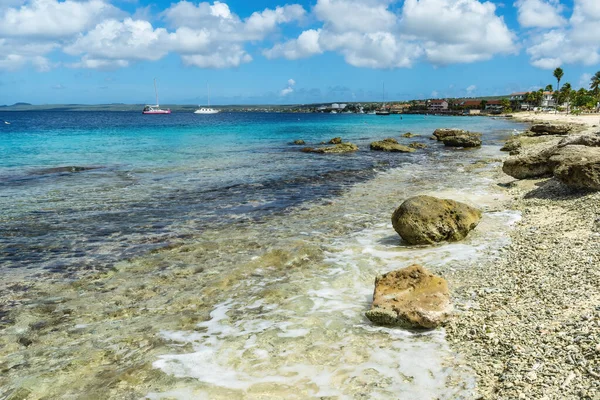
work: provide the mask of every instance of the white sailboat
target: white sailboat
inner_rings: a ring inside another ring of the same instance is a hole
[[[386,111],[385,98],[385,84],[383,84],[383,104],[382,109],[378,110],[377,110],[375,114],[381,116],[389,116],[390,114],[390,113],[387,109]]]
[[[159,104],[157,87],[156,82],[156,77],[154,80],[155,93],[156,97],[156,105],[146,105],[143,110],[142,113],[146,115],[167,114],[171,114],[171,110],[170,109],[164,110],[160,108]]]
[[[210,91],[208,83],[207,86],[207,107],[202,107],[198,109],[193,113],[198,114],[215,114],[219,113],[219,110],[214,109],[210,107]]]

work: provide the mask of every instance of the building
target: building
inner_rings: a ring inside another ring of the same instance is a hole
[[[409,111],[411,107],[411,104],[407,103],[402,103],[404,104],[397,104],[391,105],[390,110],[390,112],[395,113],[403,113]]]
[[[501,112],[503,109],[502,102],[499,100],[488,100],[486,104],[485,109],[486,111],[497,112]]]
[[[427,106],[428,111],[433,112],[443,112],[448,110],[448,106],[449,106],[448,102],[445,100],[429,100]]]
[[[476,110],[481,109],[481,106],[482,100],[476,99],[474,100],[466,100],[459,103],[458,105],[462,108],[466,110]]]

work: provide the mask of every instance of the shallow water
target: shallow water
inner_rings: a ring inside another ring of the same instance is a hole
[[[9,183],[10,206],[11,237],[3,236],[3,245],[40,246],[38,255],[18,252],[3,259],[2,267],[29,268],[36,276],[4,291],[2,305],[11,309],[1,321],[0,360],[6,372],[0,379],[0,395],[20,390],[49,398],[111,398],[189,398],[222,399],[283,398],[473,398],[475,379],[459,357],[448,349],[443,330],[427,333],[374,327],[366,318],[375,275],[418,262],[443,275],[491,261],[506,242],[505,233],[520,216],[502,208],[503,192],[494,182],[500,140],[515,127],[505,122],[478,118],[436,118],[409,122],[368,116],[260,116],[260,121],[237,122],[239,130],[268,129],[284,133],[259,139],[238,135],[241,145],[227,145],[241,153],[224,160],[208,179],[200,172],[211,165],[183,160],[169,163],[155,156],[153,168],[145,164],[144,157],[126,166],[114,164],[103,169],[30,179],[14,185],[15,176],[29,170],[59,166],[69,160],[28,167],[5,163],[3,173]],[[483,222],[464,242],[430,247],[403,246],[391,226],[390,215],[403,199],[418,193],[463,200],[485,209]],[[419,134],[430,149],[408,155],[375,154],[364,150],[354,155],[324,157],[299,153],[288,142],[299,137],[317,141],[340,135],[364,147],[373,138],[398,136],[407,129]],[[485,132],[483,148],[471,151],[445,149],[427,139],[434,127],[460,126]],[[48,266],[71,257],[70,271],[85,267],[85,259],[112,267],[68,282]],[[48,223],[45,235],[28,236],[27,226],[15,223],[20,218],[30,218],[33,224]],[[181,137],[198,121],[187,116],[173,122]],[[136,178],[137,184],[117,188],[115,175],[126,171]],[[206,151],[211,142],[198,137],[197,147],[187,146],[185,151]],[[234,130],[232,121],[220,121],[216,129]],[[41,202],[48,207],[48,215],[32,213]],[[48,204],[47,192],[61,192]],[[204,193],[211,184],[217,185],[210,196]],[[297,118],[310,119],[299,128]],[[22,337],[33,342],[24,347]],[[191,174],[199,180],[183,179]],[[255,148],[244,156],[248,146]]]

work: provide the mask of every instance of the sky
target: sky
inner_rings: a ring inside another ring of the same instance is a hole
[[[228,0],[208,2],[189,0],[0,0],[0,105],[21,102],[37,104],[57,104],[154,103],[154,78],[162,104],[206,104],[209,85],[212,104],[297,104],[362,101],[399,100],[431,98],[503,95],[518,91],[536,90],[549,84],[556,85],[552,69],[561,66],[566,73],[561,83],[570,82],[574,88],[588,87],[591,76],[600,69],[600,0],[296,0]]]

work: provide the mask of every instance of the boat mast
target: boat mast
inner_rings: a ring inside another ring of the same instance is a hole
[[[158,95],[157,91],[156,78],[154,78],[155,93],[156,97],[156,104],[158,108],[159,105]]]

